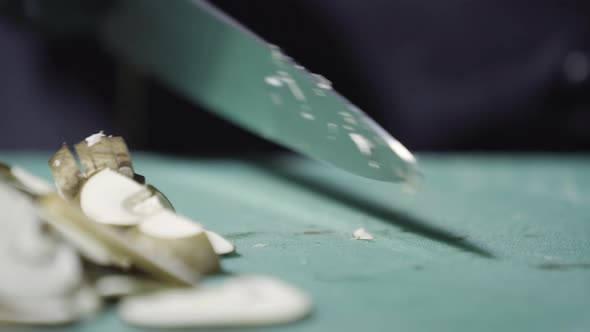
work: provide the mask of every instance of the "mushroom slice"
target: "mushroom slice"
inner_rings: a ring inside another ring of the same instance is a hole
[[[134,172],[131,159],[128,148],[123,138],[119,136],[107,137],[106,140],[110,143],[111,149],[115,157],[118,172],[130,178],[134,178]]]
[[[0,201],[3,206],[0,221],[0,270],[2,274],[0,281],[0,323],[23,324],[61,324],[77,320],[95,313],[102,304],[94,291],[85,285],[79,257],[75,250],[68,244],[58,240],[55,234],[44,231],[43,224],[37,213],[34,199],[46,191],[44,182],[23,170],[13,168],[11,175],[19,181],[7,183],[0,181]],[[54,192],[46,194],[58,196]]]
[[[219,259],[210,242],[204,229],[199,225],[186,218],[176,214],[168,210],[164,209],[156,214],[146,217],[137,227],[137,231],[134,233],[137,243],[148,248],[152,248],[154,251],[165,252],[172,257],[176,257],[202,274],[210,274],[218,272],[220,269]]]
[[[42,179],[35,176],[23,169],[18,167],[12,167],[11,172],[12,176],[23,186],[26,191],[35,195],[39,195],[55,191],[50,183]]]
[[[69,324],[89,317],[95,315],[102,308],[102,304],[101,300],[93,289],[83,284],[79,289],[70,290],[69,294],[58,296],[12,299],[9,303],[0,305],[0,325],[6,324],[15,325],[42,325],[49,326]]]
[[[123,138],[119,136],[106,136],[102,131],[88,137],[74,146],[86,177],[88,177],[106,168],[114,170],[130,178],[134,178],[134,173],[128,148]]]
[[[205,232],[214,250],[217,255],[224,255],[232,253],[235,251],[235,246],[231,242],[224,238],[220,235],[212,231],[206,230]]]
[[[59,191],[66,199],[71,200],[77,195],[81,182],[81,174],[77,163],[69,148],[65,143],[53,156],[48,162],[56,185]]]
[[[81,145],[85,145],[88,150],[89,155],[95,167],[97,172],[107,168],[117,171],[119,169],[118,165],[117,158],[113,149],[110,138],[105,136],[102,132],[98,133],[103,136],[97,136],[97,139],[90,139],[99,134],[96,134],[91,136],[84,141],[80,142]],[[88,177],[92,174],[87,174]]]
[[[159,291],[151,294],[127,297],[121,302],[118,311],[123,320],[133,325],[148,327],[170,328],[179,327],[227,327],[260,326],[279,324],[285,323],[301,319],[308,315],[311,309],[311,300],[305,293],[275,278],[255,276],[241,276],[230,279],[223,284],[214,286],[207,286],[191,289],[172,289]]]
[[[107,225],[100,224],[89,218],[78,209],[61,198],[56,194],[48,194],[37,197],[37,206],[39,215],[79,249],[89,251],[96,250],[100,254],[106,256],[107,264],[109,259],[123,267],[131,265],[160,280],[179,285],[192,285],[196,283],[200,275],[199,271],[184,262],[176,257],[163,254],[164,248],[148,248],[137,243],[126,233],[116,231]]]
[[[147,279],[149,278],[120,274],[112,274],[103,276],[97,279],[94,285],[94,287],[101,297],[110,298],[116,298],[150,292],[163,288],[163,284],[152,279]]]
[[[163,193],[153,186],[148,184],[147,187],[158,200],[163,207],[172,211],[176,211],[175,210],[172,204],[169,200]]]
[[[104,169],[89,178],[80,190],[80,205],[83,212],[88,216],[99,223],[120,226],[132,226],[140,223],[144,215],[143,210],[135,207],[152,196],[152,194],[145,186],[138,183],[133,180],[110,169]],[[149,213],[155,212],[159,208],[153,204],[158,204],[157,200],[147,204]]]
[[[92,175],[97,172],[97,168],[95,164],[90,151],[88,147],[88,143],[85,141],[81,142],[76,144],[75,143],[74,148],[79,160],[83,170],[84,176],[88,177]]]

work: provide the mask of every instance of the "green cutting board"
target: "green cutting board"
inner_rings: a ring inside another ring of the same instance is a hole
[[[263,330],[273,331],[590,331],[590,158],[582,156],[552,156],[422,155],[420,161],[425,177],[416,194],[403,186],[367,180],[299,158],[286,157],[244,161],[228,159],[180,159],[148,154],[136,154],[135,168],[168,196],[179,212],[199,221],[229,238],[237,245],[239,255],[222,260],[225,270],[234,273],[270,274],[284,279],[307,291],[313,298],[315,307],[312,316],[302,322]],[[70,331],[140,331],[124,324],[112,308],[95,319],[72,326]],[[47,153],[0,153],[0,159],[22,166],[48,179]],[[351,240],[352,231],[362,226],[376,237],[373,241]]]

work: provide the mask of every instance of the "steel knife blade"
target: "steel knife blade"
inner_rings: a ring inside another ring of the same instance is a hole
[[[101,38],[110,50],[119,57],[143,70],[190,100],[205,106],[212,112],[246,129],[298,152],[361,176],[384,181],[411,181],[417,173],[417,160],[406,148],[363,112],[332,89],[331,83],[321,76],[309,72],[286,55],[277,47],[266,42],[229,17],[206,2],[197,0],[119,0],[103,22]]]

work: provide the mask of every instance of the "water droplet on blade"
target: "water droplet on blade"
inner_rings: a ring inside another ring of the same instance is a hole
[[[345,117],[343,120],[348,123],[354,125],[358,124],[357,123],[357,121],[353,118],[355,117]]]
[[[372,160],[368,162],[368,165],[373,168],[379,169],[382,166],[377,162]]]
[[[317,96],[324,97],[326,96],[326,94],[323,90],[319,89],[313,89],[314,92]]]
[[[268,76],[266,77],[265,78],[265,82],[269,85],[277,87],[281,87],[283,84],[280,78],[275,76]]]
[[[361,153],[365,155],[371,155],[371,151],[373,147],[373,144],[365,137],[359,134],[355,133],[349,133],[349,136],[353,142],[354,142]]]
[[[326,90],[331,90],[332,88],[332,82],[327,79],[323,76],[318,74],[312,74],[315,80],[316,80],[316,84],[318,88]]]
[[[269,96],[274,105],[282,105],[283,103],[282,99],[280,95],[275,93],[270,93]]]
[[[300,114],[302,117],[303,118],[307,120],[314,120],[315,118],[315,116],[313,114],[305,112],[301,112]]]

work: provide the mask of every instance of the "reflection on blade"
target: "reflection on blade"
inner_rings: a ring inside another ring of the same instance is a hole
[[[385,181],[411,180],[416,173],[416,161],[407,149],[361,111],[334,91],[326,78],[308,72],[285,55],[276,47],[268,44],[204,2],[196,1],[123,0],[118,3],[105,21],[102,37],[113,52],[146,71],[191,100],[205,105],[213,112],[259,135],[297,151],[362,176]]]

